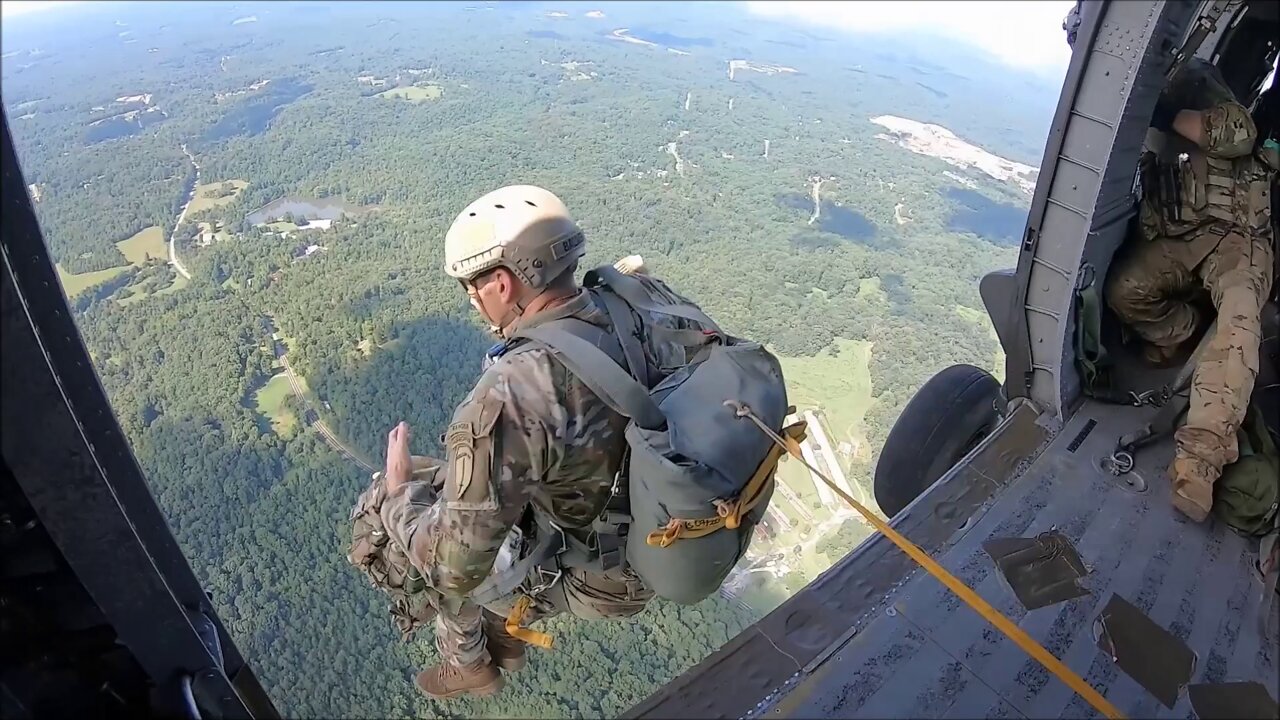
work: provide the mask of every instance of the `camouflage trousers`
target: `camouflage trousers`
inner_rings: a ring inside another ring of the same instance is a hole
[[[1224,234],[1201,231],[1189,238],[1159,238],[1137,242],[1111,266],[1106,288],[1107,302],[1120,318],[1147,342],[1161,348],[1174,348],[1192,336],[1201,319],[1188,297],[1199,285],[1207,290],[1217,311],[1218,325],[1195,370],[1186,422],[1176,433],[1175,467],[1199,468],[1193,472],[1201,477],[1176,479],[1212,483],[1219,477],[1222,467],[1239,459],[1236,434],[1245,417],[1258,370],[1261,335],[1260,312],[1273,282],[1273,250],[1270,237],[1231,231]]]
[[[651,591],[601,576],[571,569],[565,570],[560,580],[533,598],[532,604],[522,619],[521,625],[528,625],[539,620],[565,614],[588,620],[619,619],[639,614],[654,595]],[[488,664],[492,661],[486,645],[486,633],[498,628],[486,628],[485,611],[490,615],[489,622],[501,627],[520,595],[512,594],[482,607],[465,599],[441,598],[436,621],[436,647],[442,659],[456,667],[479,663]]]

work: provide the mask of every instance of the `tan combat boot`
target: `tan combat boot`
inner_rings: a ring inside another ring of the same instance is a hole
[[[1213,500],[1213,483],[1217,476],[1211,465],[1194,456],[1176,455],[1169,469],[1173,493],[1172,500],[1174,507],[1195,522],[1203,522],[1207,517],[1211,509]]]
[[[485,609],[483,619],[483,628],[486,639],[486,647],[492,658],[493,662],[509,673],[514,673],[524,668],[526,664],[526,643],[512,636],[507,632],[504,619],[494,614]]]
[[[503,689],[505,680],[497,665],[492,663],[487,664],[481,663],[459,667],[443,661],[435,665],[429,667],[416,676],[415,683],[422,692],[435,699],[450,699],[469,694],[478,697],[492,695]]]

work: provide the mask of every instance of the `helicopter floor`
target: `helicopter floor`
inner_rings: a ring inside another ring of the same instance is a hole
[[[1168,670],[1148,668],[1148,681],[1173,683],[1176,700],[1169,708],[1118,666],[1096,643],[1094,622],[1114,595],[1125,600],[1194,654],[1189,685],[1257,680],[1273,700],[1278,695],[1277,602],[1270,602],[1267,630],[1261,629],[1263,590],[1256,566],[1258,544],[1217,523],[1193,524],[1172,509],[1165,471],[1173,450],[1168,438],[1139,452],[1134,470],[1118,479],[1099,467],[1120,436],[1154,410],[1088,402],[1022,476],[992,498],[934,557],[1131,717],[1189,717],[1190,694]],[[857,633],[822,656],[771,702],[747,714],[792,717],[1090,717],[1096,711],[926,573],[918,568]],[[1030,611],[1023,607],[982,546],[985,540],[1001,537],[1031,537],[1055,529],[1071,541],[1089,572],[1081,582],[1090,594]],[[1158,665],[1160,658],[1148,652],[1147,664]]]

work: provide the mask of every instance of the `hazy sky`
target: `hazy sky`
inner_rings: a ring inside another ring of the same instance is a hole
[[[1074,0],[978,0],[963,2],[948,0],[859,0],[852,2],[822,1],[746,2],[748,10],[760,16],[790,19],[830,28],[864,31],[918,31],[934,33],[973,44],[1009,64],[1043,72],[1062,74],[1071,56],[1060,24]],[[0,9],[5,17],[39,11],[76,3],[56,0],[1,0]]]
[[[0,16],[7,17],[38,11],[45,10],[62,5],[75,5],[75,1],[57,0],[3,0],[0,4]]]
[[[1074,0],[988,0],[964,2],[945,0],[859,0],[855,2],[804,1],[782,2],[747,2],[749,11],[762,16],[792,19],[828,28],[873,32],[915,30],[937,34],[967,42],[985,50],[998,59],[1009,64],[1043,72],[1064,73],[1071,54],[1062,26],[1063,19],[1074,4]]]

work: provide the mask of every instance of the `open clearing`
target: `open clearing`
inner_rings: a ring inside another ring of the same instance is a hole
[[[146,263],[149,257],[154,260],[163,260],[167,255],[167,249],[163,235],[163,230],[158,226],[151,226],[126,239],[115,244],[130,264],[86,273],[69,273],[58,263],[56,267],[57,273],[68,297],[73,298],[85,290],[115,277],[128,270],[131,265],[140,267]]]
[[[827,351],[813,357],[791,357],[779,356],[787,386],[789,402],[800,411],[815,409],[825,422],[826,430],[847,473],[851,470],[849,464],[839,452],[839,446],[847,442],[853,446],[855,456],[867,452],[862,425],[864,415],[873,402],[869,366],[871,342],[837,339],[835,352]],[[807,468],[795,460],[780,464],[778,478],[789,486],[811,509],[823,507]]]
[[[299,228],[296,224],[282,220],[265,224],[265,228],[270,231],[282,234],[297,232]]]
[[[56,268],[60,280],[68,297],[73,298],[85,290],[100,283],[104,282],[128,270],[128,266],[121,266],[98,271],[76,274],[66,272],[59,263]]]
[[[288,435],[296,425],[297,419],[293,413],[284,407],[285,400],[292,392],[290,382],[284,373],[275,374],[264,386],[254,392],[254,406],[258,412],[269,419],[273,430],[280,435]]]
[[[162,229],[158,226],[151,226],[126,239],[115,244],[129,262],[134,265],[141,265],[146,263],[148,259],[161,260],[167,258],[167,248]]]
[[[873,403],[869,363],[872,345],[868,342],[837,339],[835,355],[828,350],[814,357],[779,357],[787,384],[789,401],[800,410],[817,409],[825,418],[834,443],[848,442],[858,444],[862,437],[861,427],[865,413]]]
[[[249,183],[246,179],[234,179],[230,180],[196,185],[194,197],[186,211],[191,214],[218,207],[232,202]],[[224,183],[235,189],[228,194],[219,198]]]
[[[443,91],[439,85],[427,85],[425,86],[413,86],[393,88],[377,94],[376,97],[392,99],[402,99],[415,104],[434,100],[440,97]]]
[[[205,237],[211,233],[213,237],[211,242],[215,243],[230,241],[230,234],[224,229],[216,230],[212,224],[207,222],[197,222],[199,244],[203,245],[208,244],[204,242]]]

